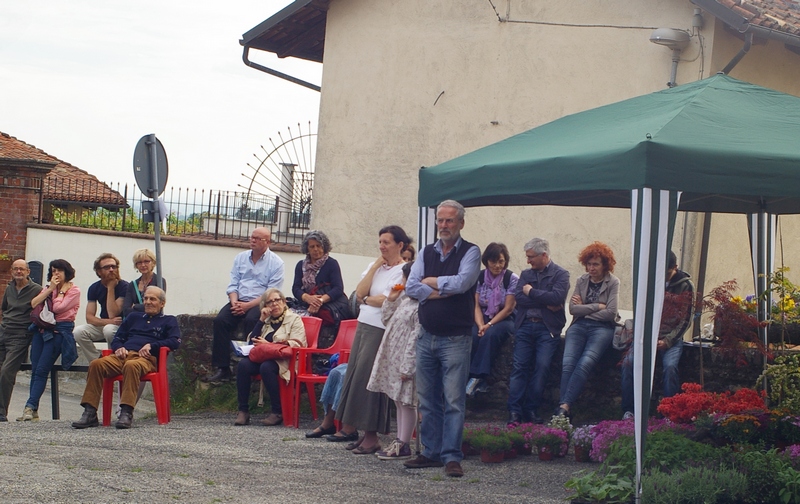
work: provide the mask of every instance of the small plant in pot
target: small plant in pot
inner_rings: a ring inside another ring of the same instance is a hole
[[[530,454],[531,452],[529,443],[527,444],[523,434],[514,430],[510,430],[506,433],[511,443],[511,449],[506,453],[505,458],[515,458],[519,454]],[[526,452],[526,446],[528,447]]]
[[[462,452],[465,457],[477,455],[481,452],[475,448],[473,442],[474,438],[483,430],[483,428],[470,426],[465,424],[462,436]]]
[[[10,271],[11,265],[13,261],[9,255],[5,253],[0,252],[0,272],[5,272]]]
[[[568,446],[567,437],[565,432],[559,429],[550,428],[546,427],[539,433],[534,442],[538,449],[540,460],[552,460],[554,455],[560,455],[566,451],[564,448]]]
[[[572,435],[572,442],[574,447],[575,459],[579,462],[590,462],[590,453],[595,436],[592,431],[594,425],[589,425],[587,426],[579,427],[575,429]]]
[[[510,429],[509,432],[513,432],[522,435],[523,439],[523,443],[521,447],[516,447],[518,454],[525,455],[531,455],[533,450],[534,443],[533,441],[536,436],[543,427],[542,425],[530,423],[523,423],[525,424],[520,424]]]
[[[494,463],[503,461],[505,452],[511,448],[511,442],[505,432],[484,430],[477,433],[470,442],[470,445],[481,452],[481,460],[485,463]]]

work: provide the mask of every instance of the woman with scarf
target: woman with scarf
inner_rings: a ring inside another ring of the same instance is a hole
[[[162,277],[162,286],[156,284],[157,278],[154,272],[156,265],[156,256],[150,249],[138,249],[133,256],[133,261],[134,267],[138,270],[141,275],[137,280],[128,283],[128,287],[126,295],[123,302],[123,317],[127,317],[131,312],[144,312],[143,298],[145,290],[150,286],[161,287],[166,293],[166,280]]]
[[[504,244],[492,242],[485,249],[482,256],[482,262],[486,269],[479,274],[475,296],[475,325],[473,329],[473,339],[470,375],[466,391],[468,396],[473,396],[477,392],[485,392],[488,388],[486,381],[491,372],[491,366],[502,345],[514,331],[514,311],[516,304],[514,293],[519,279],[518,275],[507,269],[510,259],[508,248]]]
[[[280,425],[283,421],[278,380],[283,379],[288,383],[290,379],[289,359],[276,356],[263,360],[255,357],[259,346],[274,343],[296,348],[307,347],[305,330],[301,316],[288,309],[286,299],[278,288],[270,288],[262,295],[260,303],[261,315],[259,320],[248,337],[248,343],[254,346],[249,355],[241,359],[238,363],[236,377],[238,401],[238,412],[234,425],[241,426],[250,424],[249,402],[252,380],[254,376],[260,375],[265,388],[269,393],[271,412],[261,423],[266,426]]]
[[[295,305],[291,308],[302,315],[306,314],[322,318],[324,326],[336,326],[340,320],[353,318],[350,312],[348,299],[344,292],[344,286],[339,263],[328,255],[331,249],[330,241],[323,231],[311,230],[304,237],[301,247],[301,252],[307,256],[296,264],[292,293],[296,300]]]
[[[15,419],[19,421],[39,421],[38,410],[40,399],[44,392],[49,374],[53,365],[61,354],[61,367],[67,371],[77,358],[77,349],[73,335],[74,323],[80,302],[80,290],[72,282],[76,272],[70,263],[62,259],[50,261],[48,277],[49,284],[31,302],[33,309],[45,302],[47,309],[54,315],[55,326],[47,329],[32,325],[33,335],[30,351],[31,368],[30,395],[24,407],[22,416]]]

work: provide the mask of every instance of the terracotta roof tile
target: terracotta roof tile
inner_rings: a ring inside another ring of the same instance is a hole
[[[10,135],[0,132],[0,158],[57,162],[55,166],[45,178],[44,183],[44,200],[53,202],[66,203],[89,204],[110,207],[126,207],[127,203],[124,197],[94,176],[84,171]]]
[[[730,7],[736,12],[744,17],[752,24],[761,26],[778,31],[797,35],[800,34],[800,0],[735,0],[735,3],[741,7]],[[729,1],[723,1],[722,3],[728,6]]]

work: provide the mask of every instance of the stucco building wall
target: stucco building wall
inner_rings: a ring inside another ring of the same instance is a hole
[[[438,163],[572,113],[666,88],[670,72],[672,51],[647,41],[655,27],[690,28],[694,6],[689,0],[616,0],[592,3],[557,0],[496,1],[497,14],[489,2],[462,2],[333,0],[327,18],[314,203],[313,227],[324,229],[345,253],[365,254],[374,249],[379,227],[394,222],[411,231],[416,230],[418,168]],[[626,287],[630,285],[630,214],[628,210],[551,207],[468,208],[465,236],[482,247],[495,240],[510,246],[513,270],[525,268],[522,246],[532,235],[550,239],[553,259],[576,275],[583,273],[575,258],[581,248],[595,239],[612,245],[618,257],[617,272]],[[745,291],[753,289],[744,216],[720,216],[713,219],[708,286],[738,277]],[[693,37],[678,66],[677,83],[684,83],[712,75],[727,64],[743,43],[706,13],[702,37]],[[755,46],[730,75],[800,96],[799,57],[773,41]],[[800,263],[787,253],[797,249],[798,218],[782,218],[788,265]],[[673,249],[682,252],[684,216],[680,214]],[[622,288],[622,307],[631,308],[630,289]]]

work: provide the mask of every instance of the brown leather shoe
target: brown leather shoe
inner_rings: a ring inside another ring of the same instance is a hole
[[[282,424],[283,418],[281,414],[272,413],[266,417],[261,423],[266,426],[273,426],[277,425]]]
[[[430,459],[420,454],[415,458],[410,460],[406,460],[403,465],[407,468],[412,469],[426,468],[433,467],[443,467],[444,464],[440,461]]]
[[[239,411],[235,420],[234,425],[236,426],[240,426],[249,425],[250,423],[250,414],[246,412],[240,411]]]
[[[445,474],[450,477],[462,477],[464,473],[462,468],[459,462],[455,461],[451,461],[446,464],[445,469]]]

